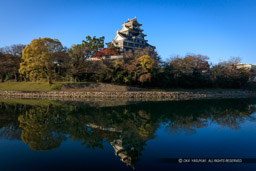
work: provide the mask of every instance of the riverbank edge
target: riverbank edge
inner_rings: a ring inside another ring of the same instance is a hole
[[[45,98],[50,99],[60,100],[69,99],[105,99],[140,100],[148,100],[157,101],[161,100],[165,101],[174,100],[182,100],[197,99],[220,98],[237,98],[252,97],[256,97],[256,91],[233,90],[235,91],[206,91],[184,92],[180,92],[150,91],[135,91],[113,92],[81,92],[59,91],[6,91],[0,90],[0,98],[27,98],[36,99],[40,98],[45,99]]]

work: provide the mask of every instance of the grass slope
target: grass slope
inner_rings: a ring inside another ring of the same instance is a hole
[[[3,82],[5,83],[0,83],[0,90],[9,90],[26,91],[55,91],[60,90],[61,86],[66,83],[58,82],[54,83],[50,85],[49,83],[45,82]]]
[[[47,83],[49,82],[3,82],[5,83],[0,83],[0,90],[7,90],[26,91],[59,91],[64,84],[69,84],[72,82],[55,82],[52,84]],[[181,92],[186,92],[205,91],[209,91],[213,92],[220,91],[229,91],[238,90],[236,89],[193,89],[168,89],[154,88],[152,89],[144,89],[147,91],[162,91]],[[90,82],[78,82],[74,83],[71,84],[81,84],[88,83]],[[114,84],[110,84],[114,87],[111,89],[115,89],[118,88],[118,84],[116,88]],[[92,87],[92,89],[91,91],[95,91]],[[89,89],[85,91],[89,91],[91,90]],[[78,89],[80,91],[84,91],[79,89]],[[89,83],[92,84],[96,84],[94,83]],[[104,86],[102,89],[104,90]],[[68,91],[68,90],[69,89],[65,90]],[[69,90],[72,91],[72,90],[73,89]]]

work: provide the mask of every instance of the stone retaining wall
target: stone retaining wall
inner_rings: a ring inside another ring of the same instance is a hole
[[[66,99],[74,99],[72,98],[79,99],[123,99],[130,100],[128,99],[141,100],[184,100],[191,99],[214,98],[223,98],[246,97],[256,97],[256,92],[247,91],[243,91],[237,90],[239,91],[209,91],[187,92],[164,92],[144,91],[140,91],[118,92],[74,92],[58,91],[46,92],[34,91],[36,92],[30,91],[0,91],[0,97],[4,97],[9,98],[11,97],[16,98],[38,98],[59,99],[61,100]]]

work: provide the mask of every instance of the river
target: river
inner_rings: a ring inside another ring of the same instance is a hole
[[[185,170],[189,169],[202,170],[256,170],[256,98],[244,98],[242,99],[218,99],[152,102],[112,101],[87,101],[83,102],[19,99],[0,99],[0,170],[109,170]]]

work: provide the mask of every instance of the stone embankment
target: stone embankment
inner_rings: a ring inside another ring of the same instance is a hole
[[[237,98],[252,97],[256,97],[256,92],[248,91],[242,91],[239,90],[235,91],[209,91],[187,92],[165,92],[157,91],[159,92],[153,91],[136,91],[114,92],[81,92],[59,91],[46,92],[36,91],[0,91],[0,97],[5,98],[37,98],[58,99],[62,100],[67,99],[113,99],[136,100],[151,100],[155,101],[170,100],[186,100],[193,99],[216,98]]]

